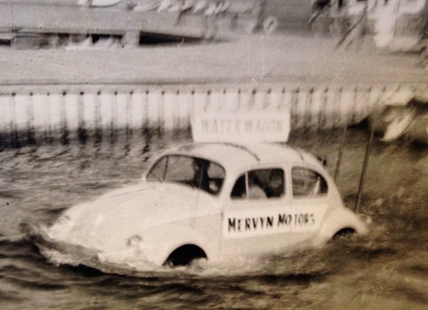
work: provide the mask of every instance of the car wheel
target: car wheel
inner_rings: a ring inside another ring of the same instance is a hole
[[[204,251],[200,248],[194,245],[186,245],[180,247],[171,253],[165,262],[164,265],[172,267],[185,266],[190,265],[193,260],[201,258],[207,258],[207,257]]]

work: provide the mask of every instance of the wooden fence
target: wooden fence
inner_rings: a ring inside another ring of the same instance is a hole
[[[109,140],[113,141],[122,133],[134,138],[148,133],[162,135],[168,134],[189,133],[190,119],[191,115],[201,109],[208,111],[261,111],[272,108],[282,114],[285,109],[291,111],[291,130],[329,130],[361,122],[378,105],[385,103],[387,99],[397,96],[404,92],[423,93],[428,89],[427,84],[385,85],[293,85],[281,84],[247,85],[215,85],[29,85],[0,85],[0,143],[1,147],[41,144],[47,141],[57,141],[63,144],[79,141],[83,144],[91,140],[98,142]]]

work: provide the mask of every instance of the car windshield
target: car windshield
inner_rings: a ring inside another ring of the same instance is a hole
[[[168,155],[159,159],[152,167],[146,176],[147,181],[170,182],[174,182],[184,184],[193,188],[197,188],[214,195],[219,194],[225,177],[225,171],[223,167],[215,163],[205,159],[190,156],[178,155]]]

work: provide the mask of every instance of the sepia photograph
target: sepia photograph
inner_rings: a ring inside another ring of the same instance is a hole
[[[316,310],[368,309],[391,310],[428,309],[428,0],[0,0],[0,309],[105,310],[193,309]]]

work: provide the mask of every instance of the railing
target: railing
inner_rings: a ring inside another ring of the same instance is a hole
[[[44,85],[30,86],[8,85],[0,86],[0,145],[5,146],[20,146],[30,144],[40,144],[46,141],[57,141],[64,144],[77,142],[84,143],[89,140],[98,141],[113,140],[123,133],[130,138],[148,133],[162,135],[189,133],[190,119],[192,114],[201,109],[208,111],[261,111],[272,108],[280,113],[291,112],[291,130],[329,130],[361,122],[376,106],[384,103],[385,99],[399,94],[404,91],[423,92],[428,88],[427,84],[385,85],[314,85],[268,84],[254,86],[248,85],[195,85]]]

